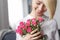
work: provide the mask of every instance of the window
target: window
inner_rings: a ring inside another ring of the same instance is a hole
[[[9,24],[14,30],[15,28],[15,23],[18,23],[16,22],[23,18],[23,5],[22,0],[8,0],[8,10],[9,20]]]

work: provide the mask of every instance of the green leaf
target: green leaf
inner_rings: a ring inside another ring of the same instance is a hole
[[[26,30],[23,30],[24,35],[26,35],[27,34]]]
[[[41,28],[40,24],[37,25],[38,31],[42,30],[41,29]]]
[[[45,40],[47,39],[43,37],[43,40]]]
[[[35,30],[35,27],[33,25],[32,30]]]

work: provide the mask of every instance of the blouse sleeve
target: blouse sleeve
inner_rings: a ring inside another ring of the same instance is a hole
[[[56,30],[55,36],[55,40],[59,40],[58,30]]]
[[[51,20],[47,22],[46,22],[43,29],[46,36],[47,36],[47,40],[59,40],[58,28],[56,20]]]
[[[56,21],[56,25],[55,36],[55,40],[59,40],[59,36],[58,27],[56,20],[55,23]]]
[[[55,40],[59,40],[59,38],[58,27],[56,20],[52,20],[51,26],[50,24],[52,30],[51,35],[51,39]]]

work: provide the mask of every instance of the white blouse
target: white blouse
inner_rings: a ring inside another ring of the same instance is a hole
[[[45,20],[42,26],[41,27],[44,32],[45,35],[47,35],[47,40],[59,40],[58,29],[57,23],[55,19],[49,20],[49,18],[48,17],[44,15],[45,16],[42,16],[44,19]],[[28,15],[28,16],[16,23],[16,29],[17,27],[18,26],[20,21],[22,21],[26,22],[27,18],[28,19],[34,18],[32,16]],[[16,35],[16,40],[22,40],[22,38],[17,32]]]

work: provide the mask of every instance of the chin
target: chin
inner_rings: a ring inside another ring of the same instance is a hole
[[[45,13],[43,12],[37,12],[37,15],[43,15]]]
[[[47,11],[37,11],[36,14],[37,16],[41,16],[45,14],[44,13]]]
[[[37,16],[41,16],[45,14],[37,14]]]

